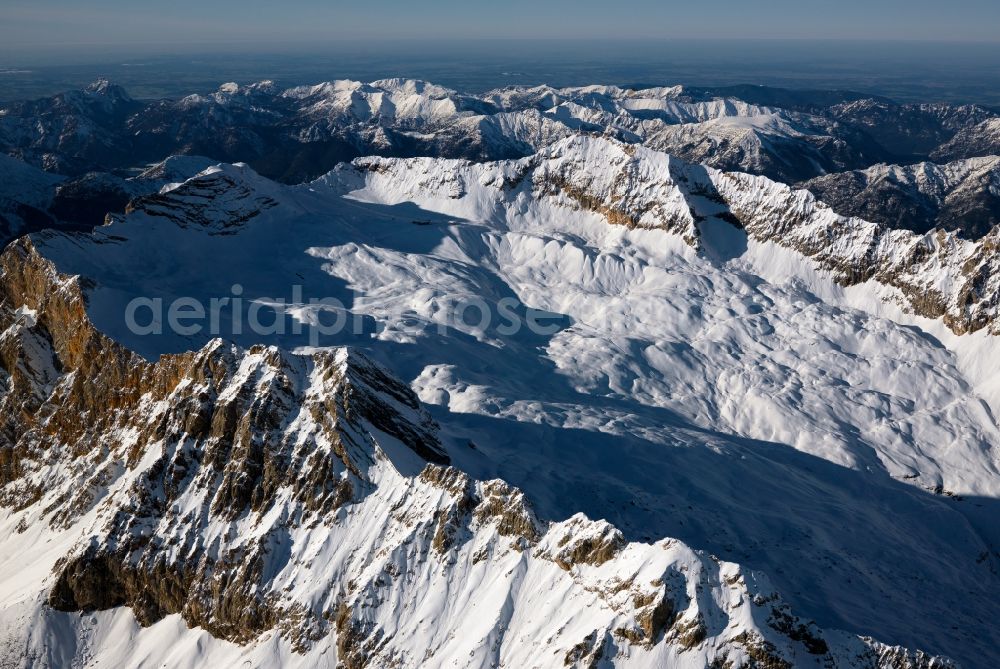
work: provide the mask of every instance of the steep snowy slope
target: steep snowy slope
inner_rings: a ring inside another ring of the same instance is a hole
[[[863,170],[827,175],[800,184],[840,213],[855,216],[896,228],[925,232],[934,228],[960,232],[967,238],[976,239],[990,232],[1000,221],[1000,158],[993,156],[958,161],[942,165],[926,162],[911,166],[879,165]]]
[[[88,230],[103,223],[109,214],[122,213],[133,198],[154,193],[169,184],[183,181],[216,163],[206,158],[197,156],[173,156],[149,166],[130,177],[103,172],[94,172],[71,178],[45,172],[20,160],[0,154],[0,246],[4,246],[19,236],[43,229]]]
[[[169,157],[145,168],[137,174],[126,176],[104,172],[92,172],[62,182],[55,190],[49,206],[49,214],[59,222],[57,227],[65,228],[87,229],[103,224],[108,216],[124,212],[129,202],[134,198],[155,193],[168,184],[182,182],[217,162],[204,157],[186,155]]]
[[[4,666],[190,666],[196,663],[342,667],[767,666],[771,667],[948,668],[951,663],[841,632],[825,631],[793,614],[764,576],[667,538],[650,543],[629,542],[617,528],[578,514],[556,523],[539,520],[522,492],[499,480],[477,481],[451,466],[436,426],[411,390],[362,355],[340,348],[294,357],[264,346],[242,351],[215,340],[199,351],[145,361],[91,329],[78,281],[58,273],[23,240],[2,255],[0,359],[4,373],[0,502],[10,511],[1,523],[8,540],[0,544],[0,659]],[[180,620],[201,630],[185,631]]]
[[[526,159],[485,164],[435,159],[364,159],[302,187],[280,187],[243,166],[220,166],[153,198],[137,201],[128,217],[85,236],[37,234],[32,242],[61,272],[83,276],[89,315],[98,329],[149,359],[208,345],[211,331],[141,335],[126,328],[123,315],[132,298],[241,298],[240,323],[249,322],[251,304],[279,308],[286,324],[316,322],[319,309],[308,298],[337,298],[349,328],[310,339],[314,330],[234,334],[234,312],[222,313],[221,331],[243,345],[265,342],[308,353],[320,346],[359,345],[406,380],[436,418],[452,464],[480,481],[499,477],[520,488],[540,518],[565,519],[578,512],[610,521],[627,541],[655,541],[666,536],[767,573],[795,611],[830,627],[953,656],[968,667],[991,665],[999,639],[980,623],[998,616],[997,517],[1000,386],[985,360],[996,360],[996,261],[990,236],[975,244],[942,234],[919,236],[837,216],[809,196],[759,177],[716,172],[646,149],[603,139],[571,138]],[[546,331],[509,330],[502,319],[457,318],[456,305],[483,303],[496,316],[505,297],[523,322],[530,307],[549,311]]]

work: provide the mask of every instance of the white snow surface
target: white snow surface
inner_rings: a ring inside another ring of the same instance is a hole
[[[361,159],[310,184],[288,187],[269,182],[243,166],[219,166],[161,196],[167,200],[86,235],[40,233],[32,241],[62,272],[88,278],[89,314],[99,329],[147,357],[203,346],[211,334],[138,336],[124,326],[125,305],[134,297],[227,297],[239,282],[245,304],[291,296],[297,283],[308,296],[343,300],[362,328],[322,339],[320,346],[359,346],[407,380],[441,425],[455,465],[481,480],[498,477],[522,488],[540,516],[572,523],[578,512],[614,523],[629,540],[655,542],[670,536],[685,542],[654,557],[638,543],[630,572],[663,571],[666,560],[696,571],[711,562],[686,545],[764,572],[798,613],[829,627],[956,657],[969,667],[994,665],[1000,637],[989,621],[1000,616],[997,546],[1000,489],[998,339],[983,332],[956,336],[940,322],[907,313],[891,289],[874,281],[844,289],[812,261],[776,242],[758,242],[718,218],[695,216],[706,201],[677,184],[679,161],[654,151],[597,138],[569,138],[528,159],[483,164],[435,159]],[[527,666],[515,650],[538,642],[550,606],[581,594],[553,591],[547,570],[514,560],[488,574],[460,573],[446,586],[425,566],[426,588],[398,606],[426,610],[425,625],[398,631],[425,645],[457,619],[478,642],[465,588],[524,572],[516,592],[532,619],[510,622],[524,634],[490,658],[456,641],[435,666]],[[92,640],[91,657],[112,663],[148,656],[158,662],[314,661],[266,640],[246,649],[219,642],[170,618],[140,632],[126,611],[79,615],[45,613],[66,638]],[[506,333],[495,323],[483,327],[450,319],[449,300],[480,298],[493,305],[504,297],[559,315],[552,334]],[[4,624],[38,614],[37,589],[63,538],[39,536],[27,551],[4,543],[5,562],[31,563],[38,574],[3,581]],[[448,105],[411,105],[407,83],[381,99],[341,84],[287,93],[348,106],[353,114],[391,113],[432,118]],[[632,226],[615,225],[577,196],[580,190],[639,210]],[[717,188],[746,187],[748,201],[780,188],[765,179],[711,173]],[[621,666],[704,666],[705,656],[672,657],[621,657]],[[338,550],[316,537],[296,536],[292,542],[315,551],[318,581]],[[304,337],[233,335],[238,344],[263,342],[306,351],[311,344]],[[503,608],[508,586],[485,589],[484,606]],[[304,303],[288,305],[288,317],[306,322],[316,314]],[[670,106],[629,98],[630,107],[661,112]],[[538,90],[540,105],[559,104],[559,91]],[[360,526],[350,545],[359,548],[365,536]]]

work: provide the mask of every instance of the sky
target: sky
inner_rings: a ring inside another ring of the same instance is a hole
[[[388,39],[433,40],[451,39],[708,38],[987,41],[1000,42],[1000,3],[995,0],[686,0],[505,0],[499,3],[476,0],[283,0],[172,0],[164,3],[127,0],[0,0],[0,46],[9,53],[58,52],[104,48],[140,53],[163,52],[195,46],[286,46],[342,40]]]

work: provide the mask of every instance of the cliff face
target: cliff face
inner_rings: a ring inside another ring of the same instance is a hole
[[[3,396],[2,503],[16,510],[37,508],[48,523],[66,529],[99,507],[90,539],[61,561],[48,602],[59,610],[101,609],[128,604],[145,625],[176,612],[222,637],[246,640],[275,625],[283,608],[259,590],[268,545],[287,523],[319,522],[372,490],[367,471],[382,454],[371,435],[382,432],[407,450],[401,457],[443,464],[448,460],[435,436],[435,427],[409,389],[363,357],[343,349],[302,357],[260,347],[243,352],[216,341],[196,353],[168,356],[150,364],[93,330],[76,280],[58,276],[25,239],[3,254],[3,367],[8,384]],[[290,514],[296,516],[267,522],[251,540],[237,536],[240,518]]]
[[[578,515],[557,523],[539,520],[520,491],[500,480],[476,481],[452,467],[432,421],[409,388],[364,356],[343,348],[295,356],[265,346],[242,350],[214,341],[199,351],[145,361],[96,331],[89,321],[79,279],[61,275],[23,239],[0,256],[0,363],[4,381],[0,395],[0,501],[25,536],[72,538],[48,577],[35,584],[50,607],[62,611],[88,611],[128,606],[142,625],[153,625],[172,613],[220,638],[251,646],[270,634],[311,663],[329,650],[326,662],[343,666],[485,666],[498,662],[519,666],[596,666],[605,661],[634,666],[728,666],[947,667],[949,662],[840,632],[825,632],[794,615],[762,575],[667,539],[648,544],[630,543],[610,524]]]
[[[639,221],[653,202],[682,202],[695,220],[715,217],[743,229],[751,239],[790,248],[832,272],[839,283],[849,285],[873,281],[893,289],[902,308],[928,318],[939,318],[958,335],[986,328],[991,334],[1000,334],[1000,257],[997,253],[1000,231],[995,228],[977,240],[967,240],[952,232],[937,230],[919,234],[839,215],[808,193],[761,177],[669,161],[668,157],[641,150],[620,149],[635,156],[621,166],[617,179],[624,180],[631,171],[668,175],[673,184],[658,190],[632,189],[627,197],[613,188],[601,188],[590,196],[607,209],[616,210]],[[663,228],[676,229],[675,221],[686,213],[681,207],[674,217],[661,218]],[[684,238],[697,247],[697,234],[688,230]]]

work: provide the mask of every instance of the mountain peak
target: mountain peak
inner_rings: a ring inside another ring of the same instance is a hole
[[[988,151],[980,111],[885,104],[832,107],[858,96],[745,88],[535,87],[471,94],[403,78],[371,82],[339,81],[278,91],[270,81],[225,83],[179,101],[117,102],[126,93],[108,81],[0,111],[0,151],[28,160],[0,159],[0,225],[19,233],[41,214],[68,224],[87,205],[102,217],[88,233],[45,226],[0,253],[0,508],[0,664],[108,665],[458,666],[787,667],[943,669],[950,663],[873,642],[873,638],[955,655],[968,666],[995,665],[1000,632],[981,622],[998,618],[1000,386],[988,361],[1000,359],[1000,228],[974,241],[938,229],[917,234],[815,199],[816,173],[847,175],[830,186],[892,212],[891,191],[929,211],[951,207],[967,232],[971,211],[1000,211],[1000,158],[892,165],[956,137],[953,151]],[[62,184],[36,165],[70,174]],[[880,141],[913,150],[886,155]]]
[[[456,95],[455,91],[423,80],[404,78],[389,78],[371,82],[371,86],[375,88],[380,88],[391,91],[397,91],[405,93],[419,95],[442,96],[447,96]]]
[[[220,85],[217,92],[226,95],[242,95],[263,94],[270,95],[274,94],[278,91],[278,87],[273,80],[261,80],[250,84],[244,85],[234,82],[227,82]]]
[[[131,100],[131,98],[122,86],[112,83],[107,77],[99,77],[84,89],[86,93],[102,96],[116,100]]]
[[[108,79],[104,77],[100,77],[86,87],[86,92],[103,93],[108,91],[112,85]]]

